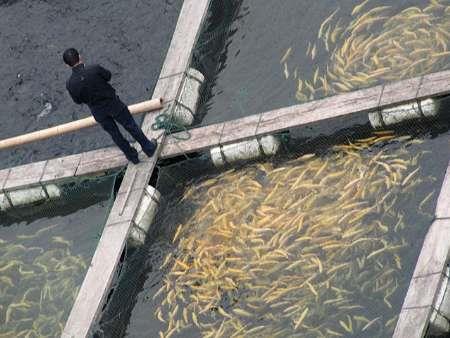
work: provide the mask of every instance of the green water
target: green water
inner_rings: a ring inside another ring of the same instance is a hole
[[[117,313],[109,313],[100,324],[104,335],[135,337],[157,336],[158,332],[175,337],[235,336],[240,337],[292,336],[305,337],[339,336],[350,337],[389,337],[393,332],[424,237],[433,219],[435,204],[450,157],[448,125],[435,128],[424,127],[413,136],[407,136],[412,130],[390,136],[369,146],[359,140],[374,137],[370,132],[356,137],[348,135],[332,145],[319,138],[314,145],[301,144],[300,140],[290,140],[284,153],[275,159],[224,171],[207,170],[202,160],[187,162],[160,169],[159,188],[163,195],[163,203],[153,228],[150,243],[136,253],[141,259],[133,277],[124,275],[120,288],[134,290],[137,296],[115,294]],[[354,179],[364,179],[359,187],[364,191],[350,192]],[[314,277],[309,284],[305,284],[304,276]],[[303,225],[296,224],[303,212]],[[270,246],[281,241],[278,248]],[[373,162],[381,161],[387,166]]]
[[[61,200],[47,203],[39,206],[12,210],[6,214],[1,214],[0,229],[0,337],[55,337],[60,336],[93,255],[112,202],[112,192],[115,176],[101,179],[74,183],[61,186],[63,193]]]

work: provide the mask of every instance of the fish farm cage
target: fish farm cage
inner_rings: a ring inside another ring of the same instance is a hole
[[[175,159],[160,161],[153,177],[153,185],[160,194],[157,213],[143,245],[127,247],[121,275],[93,332],[95,337],[130,336],[193,337],[389,337],[393,335],[424,239],[435,218],[435,208],[448,164],[448,98],[439,98],[410,103],[363,115],[316,123],[245,142],[217,147],[198,154],[184,154]],[[212,1],[193,54],[188,73],[198,82],[185,130],[198,126],[315,100],[447,69],[450,54],[442,39],[447,41],[450,7],[434,1],[421,6],[389,3],[390,7],[362,2],[338,6],[323,20],[314,35],[302,41],[303,46],[284,46],[272,66],[259,53],[245,54],[245,44],[253,48],[252,29],[260,35],[263,21],[252,24],[252,12],[262,15],[249,1]],[[438,305],[426,333],[429,337],[440,336],[449,326]],[[282,94],[257,74],[264,67],[278,71],[283,83],[269,75],[269,80],[281,86],[286,94]],[[267,63],[257,69],[259,57]],[[244,78],[262,80],[250,84]]]
[[[207,8],[184,70],[159,79],[173,82],[177,92],[148,132],[165,129],[162,154],[145,185],[142,201],[135,201],[126,174],[131,167],[136,178],[148,169],[132,166],[90,176],[67,179],[29,189],[0,193],[0,337],[64,336],[68,316],[80,295],[79,291],[105,229],[121,222],[105,225],[125,183],[129,185],[121,210],[126,216],[128,198],[139,204],[123,248],[94,323],[90,322],[88,337],[420,337],[445,337],[450,335],[449,265],[447,261],[450,239],[450,173],[450,102],[449,89],[418,95],[426,78],[450,68],[450,3],[440,0],[369,1],[315,2],[288,0],[280,7],[276,1],[258,2],[248,0],[200,1]],[[377,96],[376,109],[363,109],[364,98],[352,99],[353,111],[342,113],[327,100],[373,89]],[[217,142],[210,141],[208,132],[223,122],[248,121],[236,134],[249,126],[255,130],[253,137],[224,136],[225,123]],[[271,121],[281,127],[255,135],[262,123],[262,112],[274,113]],[[299,110],[305,120],[283,127],[286,109]],[[196,1],[186,0],[179,19],[195,10]],[[185,32],[175,31],[174,42],[182,52],[186,47],[179,41]],[[196,142],[203,144],[194,151],[184,150],[183,145]],[[390,89],[407,94],[389,102]],[[324,115],[307,119],[316,109]],[[177,151],[164,152],[166,146]]]
[[[144,245],[127,249],[119,281],[96,329],[95,337],[142,336],[153,335],[187,337],[211,336],[236,337],[315,337],[320,336],[371,337],[388,337],[392,335],[426,234],[433,220],[436,202],[450,158],[449,141],[449,121],[437,119],[424,124],[411,122],[389,130],[374,131],[367,121],[355,117],[343,120],[331,130],[323,123],[280,135],[280,151],[268,158],[216,167],[207,155],[158,166],[156,188],[161,194],[157,215]]]
[[[119,173],[111,173],[102,177],[72,180],[52,185],[45,190],[51,192],[52,199],[46,199],[44,195],[38,201],[36,190],[20,191],[9,194],[9,198],[17,206],[13,208],[4,208],[0,213],[0,290],[1,294],[0,315],[0,337],[55,337],[60,336],[92,258],[114,199],[114,189]],[[19,207],[17,203],[26,203],[25,207]]]

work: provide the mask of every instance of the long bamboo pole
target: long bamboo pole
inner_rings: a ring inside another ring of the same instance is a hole
[[[97,123],[93,117],[93,116],[46,129],[6,139],[0,141],[0,150],[46,139],[72,132],[85,128],[93,126]],[[140,103],[128,106],[130,113],[134,115],[161,109],[163,105],[163,98],[140,102]]]

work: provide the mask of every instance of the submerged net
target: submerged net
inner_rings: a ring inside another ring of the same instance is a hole
[[[139,248],[126,250],[118,281],[114,283],[101,319],[95,329],[94,336],[103,337],[140,336],[185,337],[386,337],[393,333],[425,232],[433,219],[435,203],[448,161],[448,123],[440,121],[426,122],[407,122],[395,131],[373,132],[366,127],[338,131],[340,123],[333,120],[303,127],[288,132],[299,137],[283,144],[284,151],[281,156],[223,171],[212,169],[206,156],[166,166],[171,160],[160,163],[158,187],[162,194],[163,201],[146,244]],[[434,0],[422,7],[409,7],[398,11],[383,7],[373,7],[365,1],[353,8],[348,25],[338,18],[337,12],[323,22],[318,38],[320,42],[307,48],[307,62],[296,68],[294,47],[285,48],[280,61],[277,53],[276,72],[282,66],[282,83],[297,90],[288,94],[295,101],[306,101],[391,81],[429,73],[447,67],[446,32],[447,5]],[[207,79],[202,89],[196,122],[200,123],[208,114],[240,112],[238,117],[274,107],[269,105],[290,104],[274,80],[270,95],[263,95],[263,75],[252,76],[250,66],[245,73],[246,81],[257,84],[249,91],[233,78],[237,71],[227,73],[228,48],[237,40],[238,22],[253,11],[248,1],[213,1],[190,66],[201,71]],[[320,47],[331,54],[321,60],[321,68],[311,67],[311,60],[316,63]],[[427,41],[422,41],[429,22],[434,26]],[[337,131],[330,137],[318,137],[324,129]],[[430,52],[434,55],[425,61],[423,55]],[[385,58],[379,55],[379,49],[391,57]],[[224,102],[215,104],[221,94]],[[367,117],[360,114],[361,119],[367,124]]]
[[[195,118],[195,124],[209,124],[246,116],[390,82],[419,76],[448,69],[450,65],[450,2],[442,0],[404,1],[344,1],[332,3],[319,0],[312,5],[304,1],[288,0],[279,6],[273,2],[260,2],[245,0],[222,1],[213,0],[207,17],[194,51],[190,67],[199,70],[205,77]]]
[[[259,164],[240,170],[231,170],[191,186],[185,193],[178,208],[193,207],[193,215],[177,227],[173,240],[176,250],[167,254],[160,268],[168,268],[162,284],[152,298],[159,305],[154,314],[166,325],[163,336],[192,327],[198,328],[202,336],[306,336],[320,332],[327,335],[384,336],[392,332],[396,322],[399,303],[408,280],[403,274],[403,257],[408,254],[412,237],[408,238],[408,228],[418,230],[407,215],[408,211],[394,208],[398,200],[408,200],[417,193],[420,185],[433,183],[435,178],[420,175],[419,161],[427,152],[412,153],[406,149],[416,141],[408,141],[410,137],[396,138],[390,134],[382,136],[377,135],[354,143],[335,147],[335,151],[322,157],[304,155],[277,167],[270,164]],[[432,191],[425,194],[417,207],[417,213],[430,222],[433,216],[428,212],[436,192]],[[393,142],[407,141],[402,147],[386,154],[383,149],[373,150],[379,145],[389,140]]]
[[[132,253],[116,290],[98,328],[98,336],[138,336],[187,337],[315,337],[326,336],[365,337],[387,337],[393,332],[424,236],[433,218],[435,203],[449,157],[447,127],[414,137],[404,133],[421,129],[416,126],[398,134],[392,131],[371,132],[356,130],[356,139],[348,131],[339,137],[345,141],[336,143],[322,138],[299,143],[298,139],[286,143],[284,154],[272,159],[222,171],[209,168],[205,159],[190,160],[166,167],[160,167],[158,189],[162,192],[163,202],[147,244]]]
[[[114,189],[117,173],[100,178],[79,180],[58,185],[61,195],[60,199],[46,202],[38,206],[13,209],[1,215],[0,242],[0,337],[53,337],[60,336],[94,252],[113,201]]]

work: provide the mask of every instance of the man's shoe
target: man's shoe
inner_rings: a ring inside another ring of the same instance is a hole
[[[132,147],[132,152],[130,154],[126,154],[126,158],[135,165],[140,163],[137,150],[133,148]]]
[[[145,154],[149,157],[152,157],[154,154],[157,148],[158,142],[157,144],[157,140],[153,138],[153,139],[150,140],[150,142],[152,145],[153,146],[149,149],[142,149]]]

